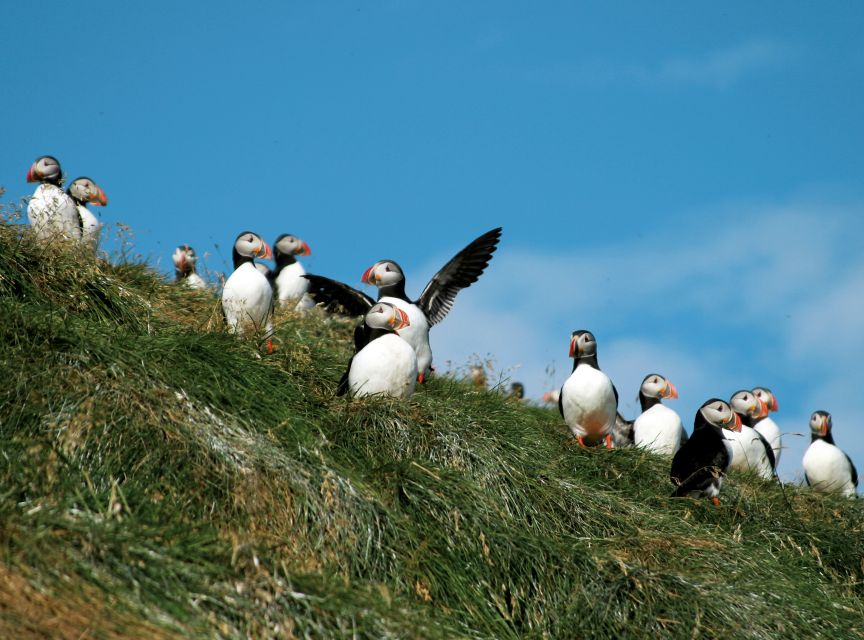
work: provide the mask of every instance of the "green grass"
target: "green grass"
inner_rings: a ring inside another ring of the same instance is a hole
[[[214,297],[173,286],[141,264],[95,262],[68,248],[39,247],[16,225],[0,224],[0,357],[5,379],[0,395],[0,638],[256,637],[481,638],[783,638],[864,636],[864,512],[860,503],[787,486],[785,498],[777,486],[752,477],[729,477],[721,505],[669,498],[668,460],[636,450],[581,450],[573,445],[556,412],[527,406],[448,378],[433,379],[408,402],[335,398],[334,390],[350,352],[351,324],[316,313],[279,316],[275,354],[265,355],[256,339],[242,340],[224,333]]]

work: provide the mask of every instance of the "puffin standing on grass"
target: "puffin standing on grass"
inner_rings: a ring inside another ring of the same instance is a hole
[[[191,246],[185,244],[177,247],[172,256],[172,260],[175,266],[175,282],[182,283],[193,289],[207,289],[206,282],[196,272],[197,255]]]
[[[66,193],[74,200],[79,217],[83,243],[91,248],[95,252],[98,246],[101,232],[101,225],[98,219],[87,207],[87,203],[99,206],[107,206],[107,197],[102,189],[98,187],[94,181],[87,177],[79,177],[72,181]]]
[[[732,395],[729,404],[739,417],[741,422],[741,427],[739,431],[725,431],[724,435],[732,444],[733,456],[730,467],[740,471],[755,473],[764,478],[769,479],[775,477],[775,460],[772,448],[762,435],[751,426],[754,420],[767,414],[767,409],[760,399],[751,391],[741,390]]]
[[[273,297],[273,290],[265,275],[256,268],[254,262],[255,258],[271,259],[272,255],[270,247],[258,234],[247,231],[238,235],[233,247],[233,254],[234,271],[224,284],[222,295],[222,309],[229,331],[233,333],[241,333],[253,332],[262,329],[271,330],[270,319]]]
[[[686,436],[680,417],[676,412],[661,403],[661,398],[674,399],[678,398],[678,392],[675,386],[662,375],[654,373],[645,377],[640,385],[639,398],[642,412],[633,423],[633,437],[635,446],[645,448],[659,454],[673,455],[677,452]]]
[[[781,431],[779,427],[773,419],[767,414],[778,411],[779,406],[776,396],[768,388],[762,387],[756,387],[751,390],[767,408],[767,412],[754,420],[752,426],[758,432],[768,441],[772,448],[775,461],[775,469],[779,464],[782,447]]]
[[[562,387],[559,395],[559,411],[581,446],[594,445],[604,442],[607,448],[612,448],[612,431],[616,423],[618,400],[618,393],[609,377],[600,370],[597,359],[597,344],[592,332],[585,330],[576,330],[571,335],[569,356],[574,359],[574,366],[571,374]]]
[[[273,251],[276,268],[272,280],[279,305],[300,310],[313,307],[315,303],[307,293],[310,283],[304,276],[306,272],[295,256],[310,256],[311,252],[309,245],[300,239],[290,234],[282,234],[276,240],[273,246]]]
[[[837,492],[849,497],[857,496],[858,477],[857,471],[849,456],[834,444],[832,432],[832,421],[830,413],[818,409],[810,417],[811,442],[803,458],[806,484],[818,492]]]
[[[32,164],[27,174],[27,182],[40,182],[28,204],[27,211],[28,220],[40,239],[46,241],[57,239],[67,239],[80,240],[82,236],[81,221],[75,201],[62,188],[63,174],[58,160],[51,156],[42,156]]]
[[[355,351],[338,386],[337,395],[343,395],[350,390],[351,394],[356,397],[380,394],[401,398],[408,398],[413,394],[417,377],[417,358],[413,349],[398,333],[411,325],[409,319],[404,311],[389,303],[376,303],[366,314],[363,321],[354,331]]]
[[[480,236],[455,255],[451,260],[434,275],[416,301],[409,300],[405,288],[405,276],[400,266],[393,260],[379,260],[363,273],[362,282],[378,287],[378,302],[388,302],[406,313],[410,322],[399,335],[414,348],[418,362],[418,381],[422,384],[432,371],[432,353],[429,341],[429,328],[443,320],[452,307],[458,293],[478,280],[488,265],[500,239],[502,229],[498,227]],[[349,286],[322,276],[305,275],[311,284],[309,294],[316,303],[321,303],[331,310],[341,309],[349,315],[365,315],[376,303],[371,297]]]
[[[739,430],[741,425],[740,418],[725,401],[715,398],[705,402],[696,413],[693,433],[673,457],[669,478],[676,487],[671,497],[710,497],[715,505],[719,505],[719,492],[732,456],[730,443],[725,439],[722,432],[724,428]]]

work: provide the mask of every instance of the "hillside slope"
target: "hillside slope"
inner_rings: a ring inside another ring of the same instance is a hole
[[[38,247],[15,225],[1,225],[0,238],[0,354],[5,382],[0,389],[0,638],[364,637],[373,638],[611,638],[652,637],[783,638],[864,636],[864,522],[861,502],[821,496],[787,486],[788,503],[776,486],[753,478],[730,478],[721,505],[669,498],[668,460],[633,450],[582,450],[572,446],[556,412],[528,407],[443,377],[429,382],[410,402],[350,401],[332,395],[350,351],[351,324],[315,313],[279,317],[275,354],[263,355],[258,343],[225,334],[214,296],[181,290],[139,264],[95,264],[68,250]]]

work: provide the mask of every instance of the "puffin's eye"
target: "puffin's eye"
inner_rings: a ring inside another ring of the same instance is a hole
[[[385,265],[385,271],[390,273],[391,269],[389,265]]]
[[[723,410],[723,406],[718,404],[716,408],[716,409],[718,412],[722,412]]]

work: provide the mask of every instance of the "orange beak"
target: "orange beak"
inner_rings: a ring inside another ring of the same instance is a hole
[[[757,400],[759,403],[759,417],[766,417],[769,413],[769,409],[768,405],[757,398]]]
[[[311,255],[311,250],[309,246],[306,242],[301,242],[302,244],[302,249],[298,255],[307,256]]]
[[[740,432],[742,428],[742,424],[740,416],[736,413],[734,413],[734,422],[735,424],[733,429],[732,430],[736,432]]]
[[[371,280],[371,276],[374,266],[368,268],[363,274],[361,278],[361,282],[372,285],[374,284]]]
[[[577,339],[575,337],[571,339],[569,351],[569,357],[571,358],[575,357],[577,345],[576,344]]]
[[[679,397],[677,389],[674,384],[667,380],[667,384],[665,388],[661,394],[662,397],[667,398],[676,399]]]
[[[178,263],[178,267],[181,271],[185,271],[186,269],[187,261],[187,257],[185,252],[181,252]]]
[[[822,423],[820,431],[821,435],[825,436],[827,434],[828,430],[828,420],[827,416],[823,416],[822,419]]]
[[[26,179],[28,183],[38,181],[38,178],[36,174],[35,167],[35,162],[28,171]]]
[[[262,241],[262,248],[260,248],[256,254],[257,257],[265,259],[272,259],[273,256],[271,248],[266,242]]]
[[[102,206],[106,206],[108,201],[107,197],[104,192],[101,188],[97,188],[97,192],[91,195],[90,202],[96,205]]]
[[[770,410],[774,412],[778,411],[779,407],[779,404],[775,396],[772,393],[772,399],[771,403]]]
[[[401,329],[410,326],[410,322],[407,313],[397,307],[397,311],[400,319],[400,323],[397,329]]]

